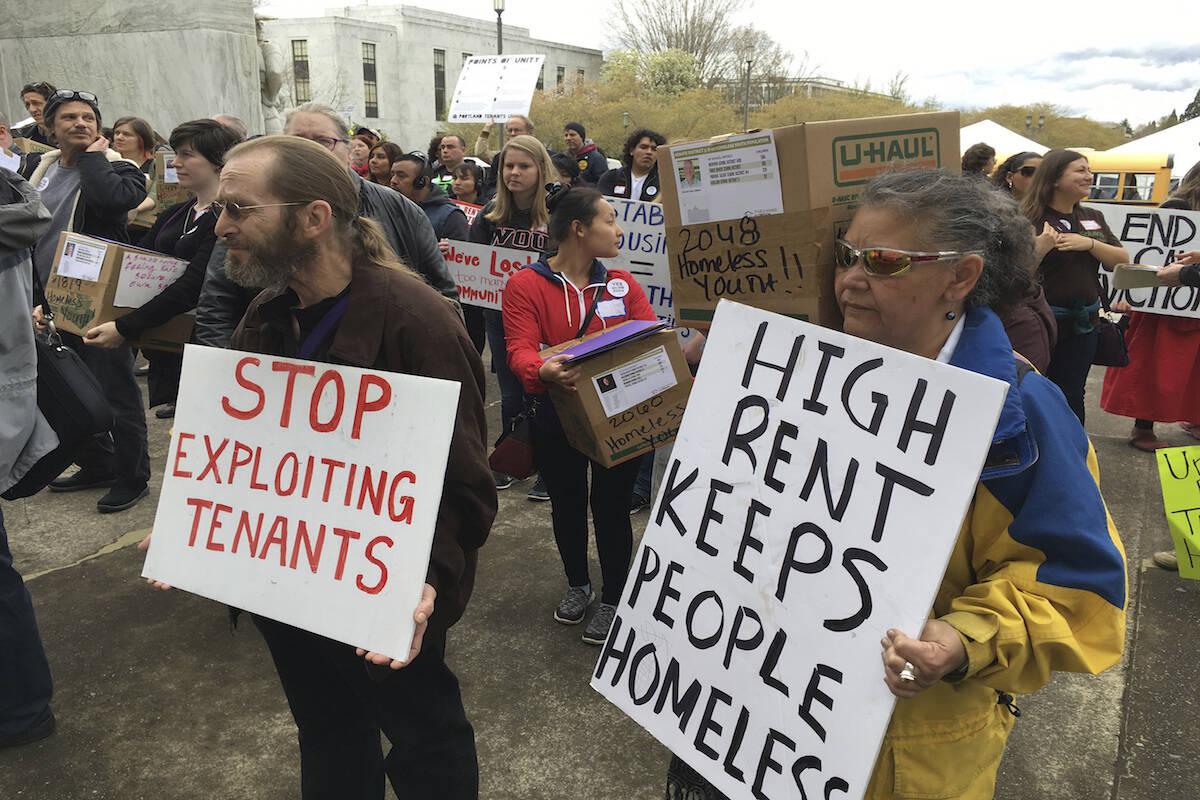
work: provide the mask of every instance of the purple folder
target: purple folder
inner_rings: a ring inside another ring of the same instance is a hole
[[[632,341],[643,338],[667,327],[667,323],[660,320],[634,320],[564,350],[559,353],[568,356],[569,360],[584,360],[608,351]]]

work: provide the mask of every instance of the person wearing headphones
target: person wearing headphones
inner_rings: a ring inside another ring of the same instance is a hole
[[[468,238],[469,228],[465,214],[444,191],[433,191],[435,174],[424,153],[417,151],[398,156],[391,165],[390,187],[418,205],[428,217],[438,240],[454,239],[464,241]]]

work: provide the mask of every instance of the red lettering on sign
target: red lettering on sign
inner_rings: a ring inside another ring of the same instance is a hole
[[[196,480],[203,481],[208,473],[212,471],[214,479],[217,484],[221,484],[217,462],[217,460],[229,441],[228,438],[223,439],[215,451],[212,449],[210,436],[204,435],[204,441],[207,454],[207,465],[198,476]]]
[[[378,376],[367,374],[362,376],[357,397],[353,424],[351,434],[352,440],[360,437],[363,417],[365,413],[382,410],[389,405],[391,398],[391,387],[387,381]],[[372,385],[380,388],[380,395],[374,400],[367,400],[368,389]]]
[[[389,516],[393,521],[411,524],[414,498],[407,495],[400,497],[401,510],[397,512],[396,504],[397,485],[403,480],[415,484],[415,475],[410,471],[404,471],[395,475],[390,485],[389,492]]]
[[[224,545],[214,541],[213,537],[215,532],[223,526],[219,518],[222,513],[232,511],[232,507],[224,504],[217,504],[214,509],[206,544],[206,549],[214,551],[224,551]]]
[[[190,547],[194,546],[197,535],[200,522],[201,511],[212,507],[213,503],[212,501],[195,498],[188,498],[185,504],[195,507],[193,521],[189,536],[188,545]]]
[[[188,439],[195,439],[194,434],[181,432],[177,436],[176,451],[172,473],[174,476],[184,478],[191,478],[193,473],[180,470],[180,462],[186,457],[186,453],[183,448],[184,441]]]
[[[302,543],[312,574],[317,573],[326,532],[326,527],[323,523],[319,525],[317,539],[315,546],[310,542],[308,527],[304,519],[297,522],[296,535],[290,565],[291,569],[296,569],[301,550]]]
[[[380,544],[384,544],[390,549],[393,545],[393,540],[385,536],[377,536],[369,542],[365,550],[365,558],[380,570],[380,580],[373,586],[368,586],[363,582],[364,574],[359,574],[356,579],[356,587],[368,594],[378,594],[386,584],[388,576],[387,568],[384,562],[374,556],[374,548]]]
[[[340,580],[342,579],[350,541],[360,539],[360,534],[358,531],[334,527],[333,531],[335,535],[342,537],[342,541],[334,576],[335,580]]]
[[[239,360],[235,369],[235,379],[239,386],[255,393],[258,397],[257,404],[251,409],[247,411],[242,411],[233,407],[228,397],[222,397],[222,409],[229,415],[237,419],[248,420],[258,415],[265,406],[265,393],[262,388],[244,376],[243,369],[248,363],[257,366],[261,363],[259,359],[248,356]]]
[[[283,405],[280,418],[280,426],[284,428],[289,426],[295,379],[298,374],[315,375],[315,367],[309,364],[294,364],[276,361],[271,364],[274,372],[284,372],[288,373]]]
[[[340,374],[333,370],[326,370],[319,378],[311,396],[309,419],[311,428],[317,432],[329,432],[334,430],[340,421],[343,410],[345,398],[345,388]],[[319,421],[318,416],[319,403],[326,385],[330,382],[334,383],[336,403],[333,414],[328,422],[323,423]]]

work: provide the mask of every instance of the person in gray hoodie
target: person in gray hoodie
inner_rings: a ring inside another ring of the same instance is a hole
[[[0,167],[0,493],[15,485],[40,458],[58,446],[58,439],[37,408],[37,364],[30,313],[33,303],[30,249],[49,227],[51,216],[30,184],[12,171]],[[50,706],[53,685],[28,591],[15,568],[0,507],[0,621],[0,699],[0,749],[26,744],[50,736],[56,724]]]

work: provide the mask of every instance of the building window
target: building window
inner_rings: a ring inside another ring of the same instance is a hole
[[[472,53],[464,52],[461,54],[462,58],[462,63],[464,67],[467,62],[473,55]]]
[[[446,113],[445,64],[445,51],[440,49],[434,49],[434,84],[435,118],[439,120],[443,119]]]
[[[294,92],[296,104],[303,103],[311,101],[311,91],[307,40],[292,40],[291,44],[292,50],[292,65]]]
[[[364,87],[364,106],[365,116],[369,118],[375,118],[379,117],[377,82],[376,53],[376,47],[374,43],[362,42],[363,77]]]
[[[536,87],[539,91],[544,89],[544,82],[545,64],[543,63],[538,76]]]
[[[556,86],[560,88],[563,87],[565,80],[565,67],[559,65],[556,72]]]
[[[578,68],[576,71],[577,77],[580,82],[584,81],[585,75],[585,70],[582,68]]]

